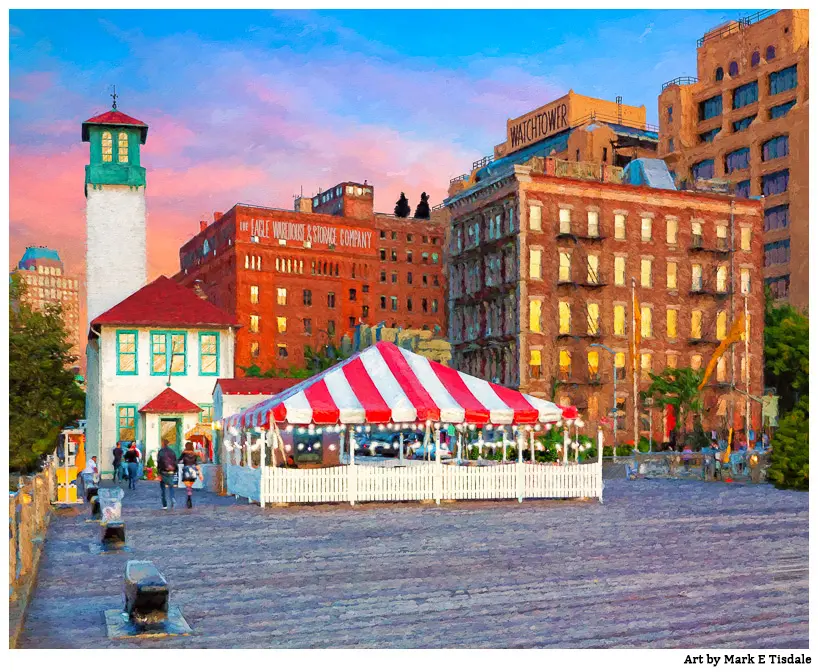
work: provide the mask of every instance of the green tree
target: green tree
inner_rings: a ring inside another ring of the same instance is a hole
[[[677,426],[680,432],[686,431],[688,416],[692,413],[698,419],[703,411],[703,404],[701,394],[698,389],[701,382],[701,373],[690,368],[678,368],[667,367],[659,375],[650,373],[651,383],[647,390],[641,393],[643,401],[650,398],[654,407],[663,409],[668,405],[672,406],[677,419]]]
[[[54,449],[61,429],[83,417],[85,396],[70,368],[77,360],[70,353],[70,347],[60,305],[51,304],[41,312],[33,310],[24,300],[26,289],[24,281],[18,274],[12,274],[10,284],[9,327],[9,464],[12,469],[26,471],[35,469],[39,458]]]
[[[809,432],[809,407],[808,396],[802,396],[793,410],[784,417],[772,440],[771,464],[768,470],[768,477],[777,487],[782,488],[801,490],[808,490]]]
[[[765,312],[764,346],[765,368],[765,386],[775,387],[779,399],[779,411],[782,416],[786,414],[796,406],[801,396],[808,394],[809,380],[809,324],[807,316],[788,304],[775,306],[768,295]]]

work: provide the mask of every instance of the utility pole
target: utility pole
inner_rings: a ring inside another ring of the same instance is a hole
[[[751,424],[750,419],[750,362],[749,341],[750,337],[749,328],[748,297],[745,293],[744,300],[744,346],[745,354],[744,359],[746,396],[745,405],[745,432],[748,450],[750,449],[749,432]]]

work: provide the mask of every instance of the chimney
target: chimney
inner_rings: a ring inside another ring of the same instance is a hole
[[[206,301],[209,300],[202,286],[203,284],[202,280],[196,280],[193,286],[193,290],[199,298]]]
[[[200,232],[203,232],[208,226],[208,222],[205,220],[200,220]]]
[[[224,213],[222,212],[214,212],[214,222],[215,222],[221,219]]]

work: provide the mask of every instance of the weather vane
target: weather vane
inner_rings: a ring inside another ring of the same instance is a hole
[[[113,100],[112,110],[116,110],[117,109],[117,105],[116,103],[117,97],[115,85],[113,85],[113,92],[114,93],[110,94]]]

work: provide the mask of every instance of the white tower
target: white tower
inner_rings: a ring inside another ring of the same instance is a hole
[[[87,229],[86,264],[87,318],[91,321],[145,285],[147,278],[146,229],[146,171],[140,164],[140,146],[145,143],[148,127],[143,122],[117,111],[115,96],[112,110],[82,123],[82,141],[90,143],[90,163],[85,168],[86,219]]]

